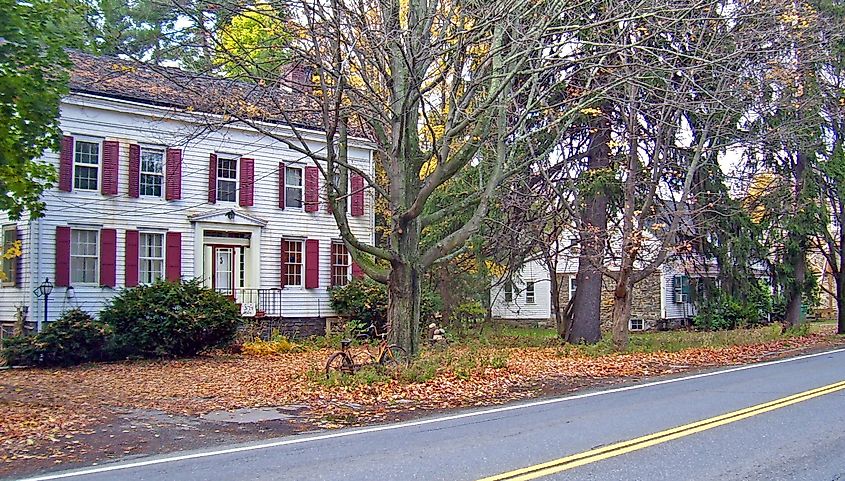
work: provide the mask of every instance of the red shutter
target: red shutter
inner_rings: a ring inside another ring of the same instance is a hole
[[[71,231],[70,227],[56,227],[56,240],[55,253],[56,257],[55,266],[56,271],[55,276],[56,286],[62,287],[66,287],[70,285],[70,245]]]
[[[102,181],[101,192],[105,195],[117,195],[118,191],[119,173],[119,142],[115,141],[103,141],[102,174]]]
[[[217,194],[216,190],[217,180],[217,158],[216,154],[212,153],[209,160],[208,187],[208,204],[215,204]]]
[[[357,262],[353,261],[352,264],[352,277],[355,278],[362,278],[364,277],[364,273],[360,266]]]
[[[280,254],[281,252],[280,265],[280,287],[284,288],[286,284],[286,265],[287,257],[286,246],[286,242],[283,237],[281,240],[281,247]]]
[[[305,241],[305,288],[312,289],[319,287],[319,241],[315,239],[309,239]]]
[[[70,192],[72,189],[74,142],[74,138],[71,136],[64,136],[61,143],[59,173],[59,189],[63,191]]]
[[[13,260],[14,264],[14,285],[18,287],[22,287],[23,275],[24,259],[26,254],[25,247],[23,240],[22,230],[19,228],[15,228],[15,240],[21,242],[21,251],[22,255],[17,257]]]
[[[239,201],[239,205],[243,207],[249,206],[253,206],[254,198],[254,159],[244,158],[240,158],[240,180]]]
[[[319,208],[319,170],[316,166],[305,167],[305,212],[317,212]]]
[[[166,200],[181,200],[182,170],[182,149],[168,148],[166,154],[166,171],[165,175],[166,189],[165,196]],[[215,175],[216,173],[216,164],[215,166]]]
[[[129,157],[128,196],[134,198],[138,198],[140,189],[140,146],[136,144],[130,144],[129,149]]]
[[[101,229],[100,234],[100,286],[116,287],[116,246],[117,242],[115,229]]]
[[[175,282],[179,282],[181,279],[181,233],[177,232],[168,232],[166,235],[166,263],[165,276],[168,281]]]
[[[279,208],[284,210],[285,206],[285,196],[286,168],[284,163],[280,161],[279,166],[279,179],[278,183],[279,193]]]
[[[133,287],[138,285],[139,277],[139,232],[136,230],[126,230],[125,235],[125,287]]]
[[[364,215],[364,177],[356,173],[351,173],[351,216],[360,216]]]

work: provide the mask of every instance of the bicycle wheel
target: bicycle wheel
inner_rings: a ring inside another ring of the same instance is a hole
[[[329,357],[325,369],[327,379],[331,377],[332,373],[335,373],[339,375],[344,374],[354,374],[354,363],[351,357],[346,352],[338,352]]]
[[[410,357],[402,347],[395,345],[389,345],[383,353],[379,362],[383,366],[387,369],[393,371],[408,367],[410,364]]]

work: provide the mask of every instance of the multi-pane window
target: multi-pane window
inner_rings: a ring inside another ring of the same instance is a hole
[[[285,253],[286,257],[285,262],[285,286],[303,286],[304,256],[304,241],[297,241],[285,240]]]
[[[162,192],[163,178],[164,152],[161,150],[142,148],[140,155],[140,195],[161,197]]]
[[[644,323],[642,319],[637,319],[633,318],[629,320],[629,330],[632,331],[640,331],[644,330]]]
[[[141,233],[139,237],[139,266],[140,282],[146,284],[150,284],[163,277],[164,269],[164,251],[163,247],[164,235],[160,233]]]
[[[535,282],[527,282],[525,291],[526,293],[526,304],[533,304],[536,302],[535,289]]]
[[[577,277],[573,276],[569,277],[569,297],[571,300],[574,296],[577,289]]]
[[[686,303],[690,302],[690,281],[688,276],[679,275],[672,278],[673,288],[673,299],[675,303]]]
[[[17,240],[17,228],[13,225],[3,228],[2,235],[3,233],[2,254],[2,261],[3,281],[7,283],[15,283],[17,275],[18,263],[18,257],[14,251],[15,244]]]
[[[96,230],[82,230],[72,229],[71,234],[71,282],[76,283],[87,283],[94,284],[98,282],[99,246],[98,238],[100,233]]]
[[[217,164],[217,201],[235,202],[237,190],[237,159],[233,158],[219,158]]]
[[[291,167],[286,167],[285,178],[285,207],[302,208],[303,204],[303,171],[301,168]]]
[[[100,159],[100,144],[97,142],[78,140],[75,142],[74,159],[74,189],[96,191],[98,188],[98,175]]]
[[[336,286],[341,286],[346,285],[349,279],[350,263],[350,257],[346,246],[340,242],[333,242],[331,245],[331,272],[332,280],[331,285]]]
[[[510,303],[513,302],[513,283],[509,281],[505,283],[504,290],[504,299],[506,303]]]

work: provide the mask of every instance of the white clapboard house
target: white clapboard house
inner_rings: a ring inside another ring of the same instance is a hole
[[[327,204],[323,179],[318,168],[299,152],[239,122],[227,122],[221,112],[233,102],[249,102],[263,108],[262,121],[277,134],[298,142],[291,125],[314,152],[326,148],[318,115],[303,107],[305,96],[294,90],[266,89],[225,79],[191,76],[176,69],[154,70],[112,57],[98,57],[74,52],[69,94],[62,100],[60,122],[63,135],[60,152],[46,152],[43,160],[55,166],[60,179],[43,197],[47,207],[42,219],[1,222],[5,245],[21,240],[24,256],[3,262],[8,280],[0,290],[0,321],[10,323],[21,314],[33,328],[55,319],[65,310],[76,306],[94,314],[121,289],[163,278],[171,280],[199,278],[207,286],[234,297],[246,314],[280,319],[304,333],[317,332],[331,313],[328,289],[361,273],[352,263]],[[360,175],[350,174],[349,220],[353,231],[363,242],[373,242],[374,223],[372,195]],[[372,145],[360,137],[350,142],[350,161],[365,172],[372,172]],[[46,281],[53,285],[45,320],[45,299],[38,287]],[[273,108],[286,114],[273,117]]]

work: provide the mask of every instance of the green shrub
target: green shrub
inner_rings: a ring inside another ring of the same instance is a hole
[[[479,300],[471,300],[457,305],[451,313],[451,321],[462,326],[468,326],[483,320],[487,314],[487,310]]]
[[[330,293],[331,305],[335,312],[350,319],[349,327],[353,334],[363,333],[370,324],[375,325],[379,332],[387,332],[387,309],[388,299],[386,286],[370,279],[354,279],[344,286],[332,288]],[[425,325],[433,319],[434,312],[438,311],[441,307],[442,302],[437,294],[427,290],[422,292],[421,301],[421,325]]]
[[[221,347],[232,341],[241,318],[238,308],[229,298],[201,285],[199,281],[194,280],[177,283],[159,281],[151,285],[141,286],[122,291],[100,314],[101,321],[111,326],[114,333],[114,356],[122,358],[131,357],[191,356],[209,348]]]
[[[111,327],[95,320],[87,313],[77,308],[65,312],[57,321],[49,323],[38,335],[13,337],[5,340],[1,355],[7,364],[15,365],[63,366],[108,359],[107,346],[110,339]]]
[[[752,296],[745,300],[738,299],[720,290],[715,290],[712,295],[699,304],[697,314],[693,321],[697,328],[705,330],[722,330],[752,327],[767,322],[766,314],[771,311],[772,304],[771,297],[764,294]]]

